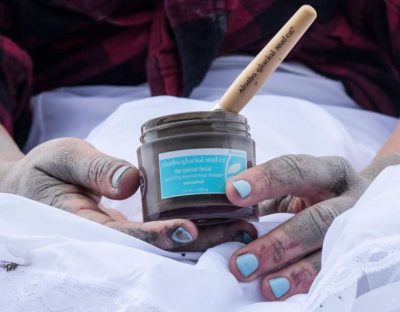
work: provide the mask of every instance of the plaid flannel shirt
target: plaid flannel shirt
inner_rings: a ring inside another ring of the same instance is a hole
[[[0,0],[0,121],[21,144],[29,129],[29,96],[42,91],[61,86],[101,84],[134,85],[148,81],[153,95],[162,94],[186,96],[200,83],[215,56],[237,53],[256,54],[293,13],[304,3],[312,4],[318,12],[317,21],[289,55],[289,59],[299,61],[325,76],[341,80],[350,96],[366,109],[397,116],[400,110],[400,1],[391,0],[147,0]]]

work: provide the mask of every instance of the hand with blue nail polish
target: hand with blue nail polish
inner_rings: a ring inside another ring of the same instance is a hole
[[[0,191],[20,195],[79,215],[83,215],[95,221],[103,222],[107,219],[100,209],[98,204],[101,196],[116,199],[125,199],[133,194],[137,190],[139,182],[138,171],[134,166],[125,161],[111,157],[100,152],[91,145],[83,140],[72,138],[66,138],[49,141],[38,146],[25,155],[21,154],[19,158],[8,162],[5,170],[1,170],[1,161],[0,165]]]
[[[162,248],[170,248],[183,245],[192,242],[197,234],[197,229],[192,223],[185,220],[180,220],[149,224],[129,222],[123,215],[114,210],[109,210],[99,205],[101,195],[114,199],[124,199],[134,194],[139,185],[138,170],[128,162],[108,156],[100,152],[88,143],[79,139],[66,138],[49,141],[36,147],[26,155],[19,153],[17,158],[6,163],[4,167],[0,165],[0,192],[11,193],[29,198],[64,210],[116,229],[147,241]]]
[[[178,219],[154,222],[130,222],[121,214],[117,211],[103,207],[99,204],[101,196],[119,200],[124,199],[134,194],[139,185],[138,170],[131,164],[126,161],[111,157],[100,152],[88,143],[79,139],[66,138],[50,141],[38,146],[26,155],[16,150],[14,159],[9,159],[3,164],[0,158],[0,192],[12,193],[32,199],[67,211],[123,232],[164,249],[173,250],[190,250],[203,251],[208,248],[227,241],[239,241],[247,244],[254,239],[257,233],[252,225],[242,222],[204,228],[197,228],[195,224],[189,220]]]
[[[305,155],[285,155],[244,171],[234,177],[227,183],[226,192],[228,199],[234,204],[241,207],[257,205],[260,215],[281,212],[290,212],[296,215],[264,236],[253,241],[236,251],[232,256],[229,264],[231,272],[235,275],[238,280],[245,282],[261,277],[261,290],[267,300],[283,300],[296,294],[307,292],[320,269],[321,248],[325,234],[335,217],[353,206],[379,172],[389,165],[399,163],[399,156],[382,157],[375,161],[361,173],[357,173],[347,161],[341,157],[316,157]]]

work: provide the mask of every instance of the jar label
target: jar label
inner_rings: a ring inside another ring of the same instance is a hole
[[[247,169],[247,155],[246,151],[232,149],[210,148],[202,149],[190,149],[168,152],[159,154],[159,164],[161,195],[162,199],[181,196],[208,194],[224,194],[226,181],[231,177]]]

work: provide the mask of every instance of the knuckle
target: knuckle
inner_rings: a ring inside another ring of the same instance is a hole
[[[324,203],[323,205],[317,205],[311,208],[306,210],[309,215],[310,225],[310,231],[315,235],[318,240],[322,240],[324,238],[327,231],[329,227],[332,223],[335,218],[340,214],[335,207],[328,203]]]
[[[290,275],[293,281],[294,286],[298,293],[306,293],[309,289],[311,286],[313,281],[314,281],[316,274],[311,270],[308,268],[302,267],[292,271]]]
[[[334,178],[332,180],[332,184],[330,187],[333,192],[338,195],[343,193],[347,191],[355,182],[357,176],[354,170],[348,160],[343,157],[339,156],[335,156],[333,157],[327,157],[328,164],[329,170],[330,175]]]
[[[256,171],[257,169],[257,180],[259,181],[263,181],[263,183],[266,187],[270,187],[273,185],[273,181],[272,177],[273,175],[271,171],[271,169],[268,165],[264,164],[254,168]]]
[[[50,198],[49,196],[49,201],[48,205],[58,208],[61,208],[65,210],[69,210],[68,209],[64,209],[64,203],[65,197],[62,192],[55,192]]]
[[[284,263],[286,258],[286,249],[283,243],[279,238],[275,237],[274,237],[270,239],[270,243],[272,250],[272,258],[275,264],[279,264],[277,265]]]
[[[333,163],[333,167],[341,176],[345,176],[352,171],[352,168],[349,162],[345,158],[340,156],[335,156],[337,157],[333,157],[332,162]]]
[[[280,173],[283,179],[288,176],[292,177],[296,183],[304,181],[309,175],[312,169],[310,162],[307,156],[303,155],[284,155],[279,158],[281,163],[280,168]]]
[[[110,161],[105,157],[99,156],[90,159],[87,165],[87,175],[86,177],[88,181],[86,182],[94,182],[99,184],[104,178],[113,166],[112,165]]]

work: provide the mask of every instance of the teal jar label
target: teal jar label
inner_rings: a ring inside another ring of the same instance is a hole
[[[210,148],[202,149],[191,149],[168,152],[159,154],[159,169],[160,175],[161,197],[163,199],[181,196],[208,194],[224,194],[227,179],[247,169],[247,155],[246,151],[232,149]]]

